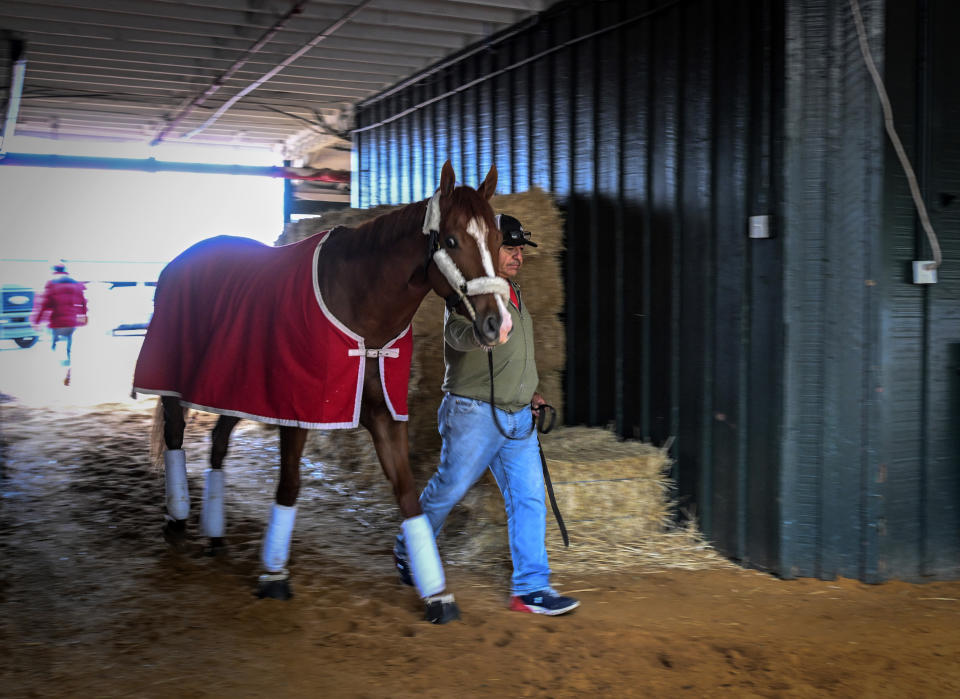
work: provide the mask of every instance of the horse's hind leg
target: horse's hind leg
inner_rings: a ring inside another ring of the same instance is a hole
[[[167,396],[161,398],[163,413],[163,435],[166,448],[163,455],[165,468],[166,522],[163,530],[165,539],[172,545],[180,546],[184,543],[186,535],[186,523],[190,508],[190,500],[187,480],[185,455],[182,448],[185,423],[183,411],[178,398]]]
[[[289,582],[289,573],[286,567],[289,557],[290,542],[296,513],[296,502],[300,487],[300,461],[307,435],[306,429],[292,427],[280,427],[280,442],[281,460],[280,477],[263,545],[261,557],[265,572],[259,577],[257,594],[259,598],[289,599],[292,595]]]
[[[201,515],[201,529],[203,534],[209,538],[208,555],[215,555],[226,550],[225,531],[224,493],[225,489],[223,463],[228,449],[230,434],[241,418],[221,414],[211,434],[211,449],[210,462],[211,468],[206,470]]]

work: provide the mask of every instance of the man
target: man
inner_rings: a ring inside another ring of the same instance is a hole
[[[510,311],[514,329],[508,341],[493,350],[497,420],[509,438],[501,433],[491,412],[488,356],[475,337],[472,323],[458,313],[447,311],[444,328],[445,394],[437,415],[442,441],[440,464],[419,498],[421,506],[437,536],[450,510],[489,467],[504,497],[511,555],[513,563],[511,610],[550,615],[564,614],[579,606],[579,601],[557,594],[549,585],[550,572],[545,544],[546,504],[538,441],[533,421],[535,413],[546,401],[535,391],[538,381],[534,352],[532,320],[514,280],[522,266],[524,245],[536,246],[517,219],[503,213],[495,218],[503,237],[498,260],[498,274],[510,283]],[[403,583],[412,584],[402,535],[397,538],[395,561]]]
[[[66,358],[63,362],[63,366],[70,366],[73,336],[76,327],[86,325],[87,303],[84,292],[84,285],[69,277],[64,264],[58,264],[53,267],[54,277],[47,282],[41,303],[35,312],[32,322],[38,326],[46,320],[52,332],[52,350],[56,350],[58,339],[63,338],[66,342]]]

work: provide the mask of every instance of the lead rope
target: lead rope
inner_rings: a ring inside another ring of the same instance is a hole
[[[552,430],[556,420],[556,411],[552,406],[545,404],[538,407],[538,418],[536,422],[532,422],[530,430],[522,437],[513,437],[506,432],[500,423],[496,412],[494,390],[494,380],[492,356],[492,349],[487,350],[490,386],[490,400],[491,414],[498,430],[505,439],[517,441],[526,440],[537,427],[541,433],[545,434]],[[557,502],[542,446],[537,438],[538,448],[541,462],[544,481],[554,515],[559,527],[565,547],[569,547],[569,537]],[[550,414],[550,422],[545,424],[548,410]]]

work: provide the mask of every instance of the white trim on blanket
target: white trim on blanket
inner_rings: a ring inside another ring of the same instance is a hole
[[[385,380],[386,369],[385,364],[386,355],[381,354],[378,359],[379,363],[379,370],[381,387],[385,402],[392,416],[395,421],[409,421],[409,414],[398,415],[393,405],[388,392]],[[408,324],[407,328],[399,335],[388,342],[383,349],[389,348],[395,343],[411,331],[412,324]]]
[[[363,338],[352,331],[337,318],[332,313],[327,307],[324,301],[319,287],[318,268],[318,262],[321,246],[329,234],[329,231],[321,237],[314,251],[312,263],[312,281],[316,299],[320,308],[329,321],[346,335],[356,340],[360,343],[360,349],[363,349]]]
[[[331,232],[327,231],[318,242],[313,254],[311,275],[316,299],[323,314],[333,325],[346,335],[357,342],[357,348],[361,354],[357,358],[358,374],[354,405],[353,424],[348,427],[356,427],[359,423],[361,407],[365,360],[363,355],[366,349],[364,339],[352,331],[330,312],[323,299],[319,285],[318,270],[318,261],[321,248],[323,243]]]
[[[270,424],[308,429],[343,429],[354,428],[359,425],[358,419],[352,423],[343,422],[329,423],[314,423],[261,416],[240,411],[235,411],[210,407],[182,400],[182,396],[179,392],[163,390],[146,389],[134,387],[134,391],[138,393],[176,397],[180,400],[182,406],[206,412],[254,420]]]

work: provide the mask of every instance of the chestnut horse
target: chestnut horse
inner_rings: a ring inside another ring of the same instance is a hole
[[[493,166],[478,189],[455,185],[455,173],[449,161],[442,168],[440,185],[432,197],[391,212],[353,229],[339,227],[287,246],[269,247],[244,238],[222,237],[200,242],[170,262],[159,278],[154,312],[137,364],[133,391],[160,395],[154,431],[156,442],[163,436],[166,498],[165,537],[175,545],[184,541],[190,505],[183,448],[184,407],[217,413],[201,511],[201,527],[213,550],[224,547],[223,463],[232,429],[242,417],[280,425],[280,476],[262,547],[258,596],[285,599],[291,596],[287,561],[300,484],[300,461],[308,430],[363,426],[370,432],[385,476],[391,482],[410,550],[410,568],[429,621],[441,624],[460,616],[453,595],[448,593],[431,527],[422,514],[409,462],[406,397],[412,347],[411,319],[431,288],[473,321],[478,341],[491,347],[504,340],[511,324],[504,303],[509,290],[493,269],[499,241],[489,200],[496,188],[497,172]]]

